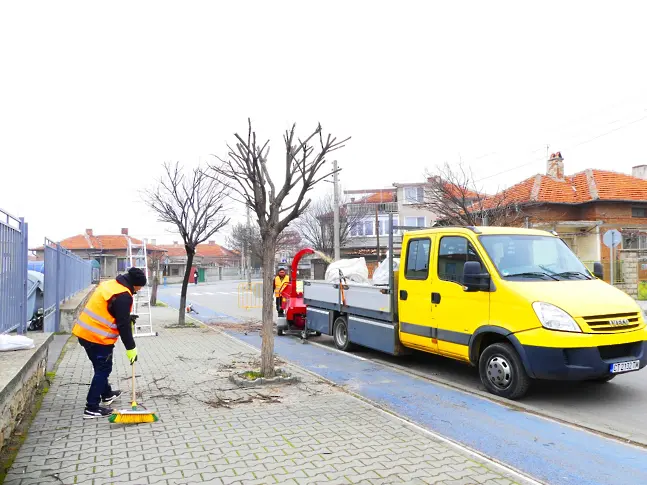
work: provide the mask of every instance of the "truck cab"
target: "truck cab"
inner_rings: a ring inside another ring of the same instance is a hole
[[[399,322],[399,339],[404,346],[467,362],[478,367],[482,382],[491,393],[513,399],[524,396],[533,379],[610,381],[616,374],[638,370],[647,365],[645,346],[647,332],[641,309],[632,298],[593,275],[557,236],[540,230],[487,227],[473,228],[442,228],[411,232],[404,235],[397,291],[397,315]]]
[[[397,355],[412,349],[437,354],[468,363],[478,368],[481,380],[489,392],[510,399],[522,398],[534,379],[610,381],[618,374],[640,370],[647,365],[647,330],[641,309],[631,297],[603,281],[601,271],[592,274],[556,235],[540,230],[494,227],[463,228],[442,227],[406,232],[403,236],[399,272],[391,271],[389,288],[372,285],[305,281],[304,302],[307,307],[306,324],[308,329],[332,336],[337,349],[348,350],[355,344]]]

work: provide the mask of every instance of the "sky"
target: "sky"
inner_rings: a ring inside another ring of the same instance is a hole
[[[273,176],[281,181],[282,134],[296,121],[298,133],[306,136],[321,122],[324,130],[340,138],[352,137],[345,148],[334,154],[342,170],[340,176],[343,189],[373,189],[422,180],[425,172],[447,162],[469,165],[481,189],[493,192],[545,170],[547,152],[562,151],[567,175],[590,167],[630,173],[633,165],[647,164],[647,66],[645,59],[647,6],[642,2],[511,2],[383,1],[109,2],[27,2],[6,0],[0,3],[0,208],[27,219],[32,247],[46,236],[56,241],[92,228],[95,234],[117,234],[126,226],[132,235],[168,242],[179,239],[142,203],[141,190],[154,186],[164,162],[179,162],[188,168],[215,162],[213,155],[225,156],[236,132],[245,132],[249,116],[260,138],[271,140],[270,164]],[[235,222],[242,218],[242,209],[233,203],[227,210]],[[313,198],[332,190],[332,185],[324,183],[313,192]],[[224,243],[225,230],[215,238]]]

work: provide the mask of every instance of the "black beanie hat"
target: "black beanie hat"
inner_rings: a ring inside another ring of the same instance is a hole
[[[144,286],[148,283],[144,271],[139,268],[133,267],[128,270],[128,278],[130,282],[133,286]]]

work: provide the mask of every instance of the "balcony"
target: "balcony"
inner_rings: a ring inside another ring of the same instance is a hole
[[[385,202],[383,203],[348,203],[346,207],[349,215],[361,215],[365,214],[368,215],[377,213],[380,214],[398,213],[398,202]]]

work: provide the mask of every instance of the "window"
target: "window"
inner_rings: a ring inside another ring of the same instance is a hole
[[[542,236],[510,235],[489,235],[480,237],[483,246],[500,273],[505,278],[512,278],[516,281],[551,281],[557,277],[567,279],[584,279],[589,273],[585,267],[563,241],[556,237]]]
[[[374,234],[374,224],[375,224],[373,220],[365,220],[364,223],[364,235],[367,236],[373,236]]]
[[[426,224],[425,219],[425,217],[405,217],[405,223],[404,225],[408,227],[417,227],[424,228]]]
[[[117,261],[117,271],[121,273],[126,272],[128,265],[128,259],[126,258],[118,258]]]
[[[623,234],[622,241],[622,249],[631,249],[638,250],[647,249],[647,235],[637,234]]]
[[[352,223],[350,233],[351,237],[360,237],[364,235],[364,225],[362,221],[357,221]]]
[[[420,203],[424,202],[424,188],[420,186],[421,187],[404,187],[404,195],[405,203],[411,204]]]
[[[647,207],[632,207],[632,217],[637,218],[647,218]]]
[[[438,275],[440,279],[457,283],[462,284],[463,270],[465,263],[471,261],[482,263],[481,259],[472,245],[466,238],[458,236],[448,236],[442,238],[440,242],[438,262]]]
[[[405,278],[409,280],[427,280],[429,273],[429,269],[430,251],[431,243],[430,239],[413,239],[409,241],[407,248],[407,256],[405,272]]]

